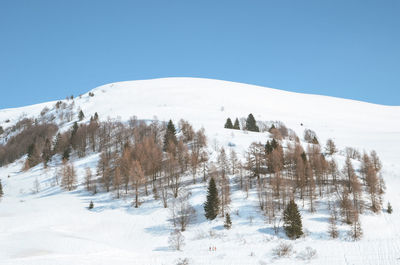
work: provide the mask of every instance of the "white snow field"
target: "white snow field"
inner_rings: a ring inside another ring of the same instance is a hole
[[[75,110],[82,109],[87,119],[97,111],[101,120],[112,118],[126,121],[135,114],[139,119],[154,119],[154,115],[161,121],[186,119],[197,129],[204,127],[208,137],[209,151],[213,153],[216,147],[234,148],[241,155],[253,141],[267,142],[269,134],[229,130],[222,128],[227,118],[246,117],[250,112],[260,121],[280,120],[302,137],[305,128],[314,129],[323,145],[328,138],[333,138],[341,151],[347,146],[367,151],[376,150],[383,163],[383,174],[387,188],[384,198],[384,207],[389,200],[395,210],[391,215],[387,213],[374,214],[369,211],[361,216],[363,238],[356,242],[346,239],[347,225],[339,225],[340,235],[339,239],[330,239],[327,232],[329,212],[324,201],[317,201],[318,212],[313,214],[300,206],[306,236],[294,241],[286,239],[282,231],[277,237],[259,209],[255,191],[250,192],[248,200],[242,191],[232,190],[231,214],[233,226],[231,230],[224,230],[222,217],[210,222],[205,219],[203,208],[206,192],[206,183],[188,186],[192,193],[191,201],[197,212],[197,220],[183,233],[186,243],[182,251],[174,251],[169,248],[168,237],[173,228],[168,220],[170,212],[151,196],[141,198],[143,204],[138,208],[132,207],[132,195],[116,200],[113,193],[99,193],[94,196],[85,191],[83,184],[70,193],[53,184],[53,175],[56,166],[60,164],[59,158],[52,161],[46,170],[41,164],[26,172],[21,172],[24,157],[0,169],[0,177],[3,185],[4,195],[0,202],[0,265],[28,264],[32,265],[83,264],[177,264],[180,259],[188,258],[190,264],[354,264],[367,265],[400,264],[400,107],[385,106],[324,96],[300,94],[251,85],[216,80],[193,78],[164,78],[151,80],[121,82],[106,85],[93,89],[93,98],[86,94],[75,98]],[[0,110],[0,126],[6,128],[14,124],[23,116],[38,117],[45,106],[52,108],[55,101],[21,108]],[[85,168],[90,166],[95,173],[99,154],[92,154],[82,159],[72,158],[78,171],[79,184],[83,181]],[[273,251],[282,241],[293,245],[294,253],[291,257],[274,258]],[[311,259],[303,259],[307,247],[315,248],[317,255]],[[32,193],[36,178],[40,184],[40,193]],[[90,211],[86,208],[92,199],[96,206]],[[62,130],[71,127],[70,123],[63,125]],[[217,251],[209,251],[210,246],[215,246]],[[343,161],[340,151],[336,158]]]

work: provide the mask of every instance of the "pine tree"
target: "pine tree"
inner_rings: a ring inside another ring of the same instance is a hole
[[[94,207],[93,201],[90,201],[90,203],[88,209],[93,209]]]
[[[28,156],[27,160],[26,169],[27,169],[31,168],[35,166],[39,163],[40,163],[41,159],[40,158],[40,154],[38,150],[37,149],[36,145],[33,142],[28,148]]]
[[[289,238],[294,239],[299,238],[302,234],[303,236],[302,227],[302,222],[300,213],[296,204],[292,199],[289,204],[287,206],[284,212],[283,221],[284,219],[284,228],[286,233]]]
[[[207,194],[207,200],[204,206],[205,213],[205,217],[210,220],[212,220],[216,218],[218,214],[219,210],[219,202],[218,193],[216,185],[214,178],[211,178],[209,184]]]
[[[224,227],[227,229],[231,229],[232,225],[231,218],[230,219],[230,214],[228,213],[227,212],[225,218]]]
[[[240,126],[238,118],[236,118],[233,126],[233,129],[240,130]]]
[[[173,120],[169,120],[167,127],[167,129],[164,138],[164,149],[165,151],[168,150],[170,143],[177,144],[176,130],[174,125],[172,121]]]
[[[42,158],[44,165],[45,168],[47,168],[47,165],[51,158],[52,154],[52,152],[51,143],[49,139],[46,139],[44,149],[43,147],[42,154]]]
[[[71,130],[71,139],[75,136],[79,128],[78,124],[79,123],[75,122],[74,123]]]
[[[79,121],[82,121],[85,117],[85,116],[82,110],[81,109],[78,115]]]
[[[99,117],[97,112],[95,112],[93,120],[94,119],[96,121],[98,121]]]
[[[387,207],[387,213],[391,214],[393,211],[392,207],[390,203],[391,202],[388,202]]]
[[[0,198],[4,195],[1,181],[0,179]]]
[[[224,126],[224,128],[231,129],[233,129],[233,125],[231,119],[229,118],[228,117]]]
[[[250,113],[248,116],[248,117],[246,121],[246,129],[249,131],[259,132],[259,128],[256,124],[256,121],[253,115]]]
[[[265,150],[266,154],[271,154],[273,150],[273,148],[270,142],[271,141],[267,141],[266,145],[265,146]]]
[[[70,157],[70,155],[71,149],[69,145],[68,147],[66,147],[63,153],[62,160],[64,161],[68,161]]]

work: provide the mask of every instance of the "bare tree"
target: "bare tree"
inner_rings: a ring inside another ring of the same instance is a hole
[[[133,160],[130,174],[132,178],[132,182],[134,186],[135,192],[135,208],[138,208],[139,204],[138,205],[139,193],[139,187],[144,181],[145,180],[144,175],[142,168],[140,164],[137,160]]]
[[[177,198],[174,198],[171,207],[171,219],[174,226],[179,226],[182,232],[186,230],[187,225],[194,221],[195,217],[195,210],[191,205],[189,201],[191,194],[192,193],[185,191],[187,190],[181,190],[180,193]]]
[[[337,238],[339,235],[338,229],[337,228],[335,216],[333,212],[331,210],[331,215],[329,219],[329,227],[328,232],[331,238]]]
[[[333,140],[332,139],[328,139],[326,143],[326,145],[325,150],[328,155],[332,155],[336,153],[337,151],[336,145],[335,144]]]
[[[62,171],[62,177],[61,184],[63,188],[68,190],[69,191],[74,190],[76,187],[77,180],[76,179],[76,173],[73,164],[66,162],[63,164]]]
[[[90,168],[88,166],[85,170],[85,184],[87,191],[91,191],[92,189],[92,173]]]
[[[170,233],[169,240],[168,239],[169,244],[172,249],[180,251],[185,244],[184,241],[184,237],[181,232],[181,231],[177,229]]]

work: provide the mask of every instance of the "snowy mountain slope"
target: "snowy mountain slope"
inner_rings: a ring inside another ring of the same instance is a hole
[[[400,230],[397,226],[400,220],[400,194],[397,189],[400,185],[400,107],[392,107],[330,97],[294,93],[256,86],[216,80],[189,78],[166,78],[161,79],[123,82],[105,85],[92,90],[93,97],[86,94],[74,100],[75,110],[82,109],[87,119],[97,111],[101,120],[118,118],[124,121],[135,115],[141,119],[152,119],[155,115],[160,121],[187,119],[198,129],[203,126],[206,130],[210,147],[234,145],[236,150],[241,154],[252,141],[266,141],[269,134],[227,130],[223,128],[226,118],[244,117],[251,113],[260,121],[281,120],[301,137],[306,127],[315,130],[322,143],[332,136],[340,149],[349,146],[369,151],[375,149],[382,159],[387,187],[386,199],[392,202],[395,213],[363,216],[364,239],[356,243],[343,240],[329,240],[326,234],[328,213],[309,214],[305,209],[302,213],[309,235],[293,244],[299,255],[308,245],[315,248],[318,254],[311,264],[400,264]],[[233,193],[232,212],[239,210],[240,216],[233,216],[233,229],[228,232],[222,229],[222,221],[206,222],[200,211],[205,197],[205,184],[191,185],[192,203],[198,211],[197,223],[191,226],[185,234],[187,244],[183,252],[168,251],[169,224],[167,220],[170,213],[150,197],[138,210],[131,207],[131,198],[114,200],[110,194],[100,193],[94,197],[79,189],[73,192],[65,192],[52,184],[53,167],[45,170],[39,165],[27,172],[21,173],[22,159],[14,163],[0,169],[0,176],[6,194],[0,203],[0,258],[1,264],[108,264],[113,261],[122,264],[175,264],[178,258],[189,257],[193,264],[296,264],[309,262],[295,258],[278,260],[271,258],[271,250],[280,242],[266,226],[262,215],[257,212],[257,194],[250,194],[249,199],[240,191]],[[7,128],[24,115],[37,117],[45,106],[51,109],[56,102],[50,102],[21,108],[0,110],[0,126]],[[96,167],[98,154],[74,161],[79,175],[83,175],[84,167]],[[34,179],[40,180],[41,193],[31,194]],[[85,208],[92,199],[96,204],[95,211],[89,211]],[[217,234],[212,237],[206,235],[212,227]],[[209,246],[217,246],[217,252],[209,252]],[[344,225],[340,230],[343,235],[346,231]],[[321,207],[327,202],[319,201]],[[70,127],[70,122],[63,127]]]
[[[324,140],[329,137],[334,137],[340,146],[349,146],[362,148],[375,149],[386,162],[400,162],[395,150],[399,147],[392,139],[400,139],[400,107],[384,106],[357,101],[324,96],[301,94],[257,86],[217,80],[193,78],[164,78],[160,79],[122,82],[109,84],[93,89],[94,97],[86,95],[75,99],[75,107],[82,109],[87,118],[97,112],[103,121],[109,117],[127,120],[134,115],[141,119],[151,119],[155,116],[162,121],[167,121],[171,118],[177,121],[182,118],[189,120],[197,127],[205,126],[209,135],[221,134],[221,126],[228,117],[246,117],[249,113],[253,113],[256,119],[265,121],[278,120],[283,121],[288,127],[294,129],[301,137],[305,127],[316,131],[319,137]],[[52,107],[56,102],[49,102],[21,108],[0,110],[0,126],[7,127],[5,120],[15,121],[24,114],[28,116],[37,116],[45,106]],[[304,127],[299,126],[303,123]]]

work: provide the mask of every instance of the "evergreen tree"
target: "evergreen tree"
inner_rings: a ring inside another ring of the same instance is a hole
[[[76,134],[78,130],[79,127],[77,122],[74,122],[71,132],[71,138],[73,138]]]
[[[273,148],[270,142],[271,141],[267,141],[266,145],[265,146],[265,150],[266,154],[271,154],[273,150]]]
[[[44,149],[43,147],[42,153],[42,157],[45,169],[47,166],[47,165],[51,158],[52,154],[52,149],[51,144],[49,139],[46,139]]]
[[[62,159],[66,161],[68,161],[70,157],[71,148],[69,146],[64,150],[63,154]]]
[[[27,160],[26,169],[32,168],[33,167],[40,163],[40,154],[37,149],[35,144],[33,142],[28,148],[28,156]]]
[[[53,144],[53,153],[57,153],[60,149],[61,138],[61,134],[59,133],[57,133],[56,137]]]
[[[224,128],[231,129],[233,129],[233,125],[231,119],[229,118],[228,117],[224,126]]]
[[[307,156],[305,152],[302,152],[301,157],[304,163],[308,162],[307,161]]]
[[[233,126],[233,129],[240,130],[240,126],[238,118],[236,118]]]
[[[169,146],[171,142],[175,144],[176,145],[177,143],[176,130],[174,125],[172,121],[173,120],[169,120],[167,127],[167,129],[164,138],[164,149],[165,151],[168,150],[168,146]]]
[[[259,129],[257,125],[256,126],[256,121],[253,115],[250,113],[248,116],[248,117],[246,121],[246,129],[249,131],[259,132]]]
[[[392,207],[390,203],[391,202],[388,202],[387,207],[387,211],[390,215],[393,211]]]
[[[94,119],[96,122],[99,118],[98,114],[96,111],[94,115]]]
[[[300,213],[296,204],[292,199],[284,211],[284,217],[283,215],[284,224],[284,228],[286,233],[289,238],[294,239],[299,238],[302,234],[303,236],[302,227],[302,222]]]
[[[2,197],[4,193],[3,194],[3,190],[1,180],[0,181],[0,199]]]
[[[225,218],[224,227],[227,229],[231,229],[232,225],[231,218],[230,219],[230,214],[228,213],[227,212]]]
[[[93,201],[90,201],[90,203],[88,209],[93,209],[94,207]]]
[[[278,143],[274,138],[271,142],[269,141],[268,140],[265,146],[265,151],[267,154],[271,154],[273,150],[274,150],[278,147]]]
[[[76,149],[76,137],[79,127],[77,122],[74,122],[74,123],[71,130],[70,141],[71,146],[75,149]]]
[[[207,200],[204,206],[205,213],[205,217],[210,220],[212,220],[216,218],[218,214],[219,210],[219,202],[218,193],[216,185],[214,178],[211,178],[209,184],[207,194]]]
[[[85,116],[82,110],[81,109],[78,115],[79,121],[82,121],[85,117]]]
[[[278,142],[274,139],[272,139],[271,144],[272,150],[275,150],[278,146]]]

